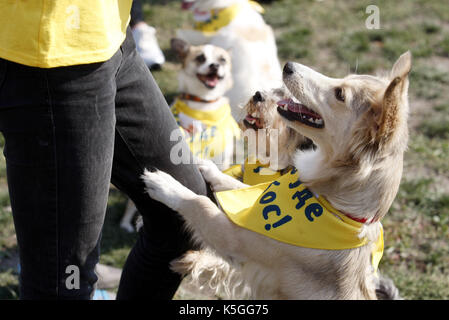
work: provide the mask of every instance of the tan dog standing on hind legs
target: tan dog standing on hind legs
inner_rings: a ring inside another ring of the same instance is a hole
[[[403,169],[403,156],[408,140],[408,77],[411,67],[411,54],[407,51],[395,63],[388,77],[383,78],[363,75],[350,75],[342,79],[329,78],[300,64],[287,63],[284,68],[283,81],[297,101],[283,101],[277,109],[289,126],[312,140],[318,148],[298,153],[293,163],[298,172],[290,172],[268,186],[247,210],[242,202],[247,225],[239,214],[231,216],[229,203],[220,202],[221,210],[209,198],[195,194],[166,173],[160,171],[146,172],[143,177],[150,196],[180,213],[193,233],[196,240],[230,263],[230,268],[223,267],[216,282],[226,283],[230,293],[234,288],[242,287],[253,299],[376,299],[376,287],[378,280],[375,273],[375,261],[382,243],[380,221],[389,209],[398,191]],[[220,184],[221,173],[207,165],[200,165],[203,175],[213,188],[242,189],[216,193],[219,200],[229,192],[245,192],[247,186],[237,180],[229,181],[229,185]],[[323,223],[327,226],[335,226],[335,233],[325,227],[317,236],[303,239],[291,238],[276,240],[269,235],[272,231],[282,238],[282,229],[297,228],[299,235]],[[275,205],[268,210],[263,205],[274,203],[276,193],[281,199],[284,193],[296,191],[292,208],[289,203],[277,203],[281,209],[288,207],[290,211],[273,213]],[[194,268],[194,261],[188,257],[176,263],[177,270]],[[336,239],[328,246],[341,248],[322,249],[330,244],[319,243],[322,237]],[[290,244],[296,241],[313,243],[311,247]],[[294,181],[292,174],[298,175],[300,180]],[[253,212],[262,205],[263,211]],[[305,218],[304,224],[296,224]],[[299,210],[294,211],[295,203]],[[352,247],[345,248],[349,242]]]

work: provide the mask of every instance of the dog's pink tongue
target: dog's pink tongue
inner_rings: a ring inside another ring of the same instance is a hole
[[[248,116],[247,114],[245,118],[248,122],[249,121],[257,120],[257,119],[248,114]]]
[[[287,105],[288,105],[290,100],[291,99],[283,99],[285,100],[281,100],[276,103],[280,106]]]
[[[215,87],[218,83],[219,79],[217,78],[208,78],[207,80],[206,78],[206,83],[208,86]]]
[[[194,2],[194,1],[183,0],[181,6],[182,10],[187,10],[191,8]]]

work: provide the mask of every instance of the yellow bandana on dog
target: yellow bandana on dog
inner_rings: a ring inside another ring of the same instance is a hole
[[[204,33],[214,33],[226,26],[239,14],[242,8],[242,3],[237,3],[235,4],[223,9],[212,9],[210,19],[206,21],[202,22],[196,22],[195,29]],[[251,5],[254,9],[260,13],[263,13],[264,11],[263,7],[255,1],[249,1]]]
[[[258,184],[272,181],[281,177],[281,172],[270,169],[268,164],[266,165],[261,164],[258,160],[251,161],[248,159],[246,159],[243,165],[235,165],[223,171],[224,173],[242,181],[244,183],[252,186]]]
[[[247,188],[220,192],[216,193],[216,197],[221,207],[231,221],[242,227],[288,244],[315,249],[340,250],[360,247],[367,244],[368,240],[359,236],[363,224],[353,220],[332,207],[323,197],[316,198],[313,193],[304,186],[299,179],[295,168],[275,181],[260,184]],[[372,262],[374,270],[376,270],[383,251],[383,237],[382,230],[372,253]]]
[[[193,154],[199,158],[212,158],[223,152],[228,145],[233,143],[235,139],[239,139],[240,135],[240,129],[231,114],[231,106],[227,103],[212,111],[202,111],[193,109],[181,100],[177,99],[171,108],[171,110],[182,131],[187,137],[187,142]],[[199,133],[194,131],[189,135],[185,133],[188,129],[180,127],[179,114],[182,113],[196,120],[200,121],[207,127]]]

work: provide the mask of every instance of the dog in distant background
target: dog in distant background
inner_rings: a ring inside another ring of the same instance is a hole
[[[233,115],[237,122],[241,120],[242,115],[238,106],[246,103],[257,90],[268,90],[282,86],[281,70],[278,58],[274,34],[272,28],[266,24],[261,15],[263,9],[257,2],[244,0],[183,0],[183,8],[191,10],[196,21],[195,30],[178,30],[177,37],[195,45],[210,44],[224,48],[230,52],[232,58],[234,87],[225,95],[229,97]]]
[[[236,144],[239,140],[241,131],[237,123],[232,116],[228,98],[223,95],[232,87],[233,83],[231,72],[231,59],[229,53],[222,48],[211,45],[193,46],[183,40],[175,38],[171,40],[171,47],[178,57],[183,66],[178,75],[179,95],[172,105],[171,108],[194,157],[210,159],[221,169],[227,169],[232,164]],[[131,222],[136,210],[134,205],[130,199],[120,224],[123,229],[132,232],[134,229]]]
[[[187,141],[194,157],[210,159],[222,170],[227,168],[232,162],[235,149],[234,144],[240,137],[240,128],[232,116],[228,98],[223,95],[233,86],[231,71],[231,59],[227,51],[219,47],[211,45],[193,46],[182,40],[174,38],[171,42],[171,47],[177,54],[183,66],[178,75],[179,89],[180,94],[173,104],[171,108],[174,115],[187,137]],[[197,150],[194,145],[198,144]]]

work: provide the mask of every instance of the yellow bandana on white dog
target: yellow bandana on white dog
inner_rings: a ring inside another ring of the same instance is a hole
[[[242,227],[288,244],[315,249],[340,250],[361,247],[368,243],[368,239],[359,237],[363,224],[353,220],[332,207],[323,197],[316,198],[311,191],[304,186],[299,179],[295,169],[276,180],[241,189],[220,192],[216,192],[216,197],[221,207],[231,221]],[[383,251],[383,237],[382,230],[372,253],[372,262],[374,270],[376,270]]]
[[[235,4],[223,9],[212,9],[210,13],[210,19],[206,21],[202,22],[196,22],[195,29],[204,33],[214,33],[226,26],[239,14],[242,8],[242,3],[237,3]],[[251,5],[257,12],[262,13],[264,12],[263,6],[254,1],[248,1]]]
[[[171,108],[171,110],[178,124],[185,135],[191,151],[197,158],[212,158],[223,152],[228,145],[234,143],[234,139],[240,139],[240,129],[231,114],[231,109],[230,104],[226,103],[217,109],[212,111],[202,111],[193,109],[181,100],[177,99]],[[189,128],[184,128],[180,125],[179,116],[180,112],[188,116],[203,123],[207,127],[199,132],[189,132]],[[186,131],[191,133],[187,135]]]

